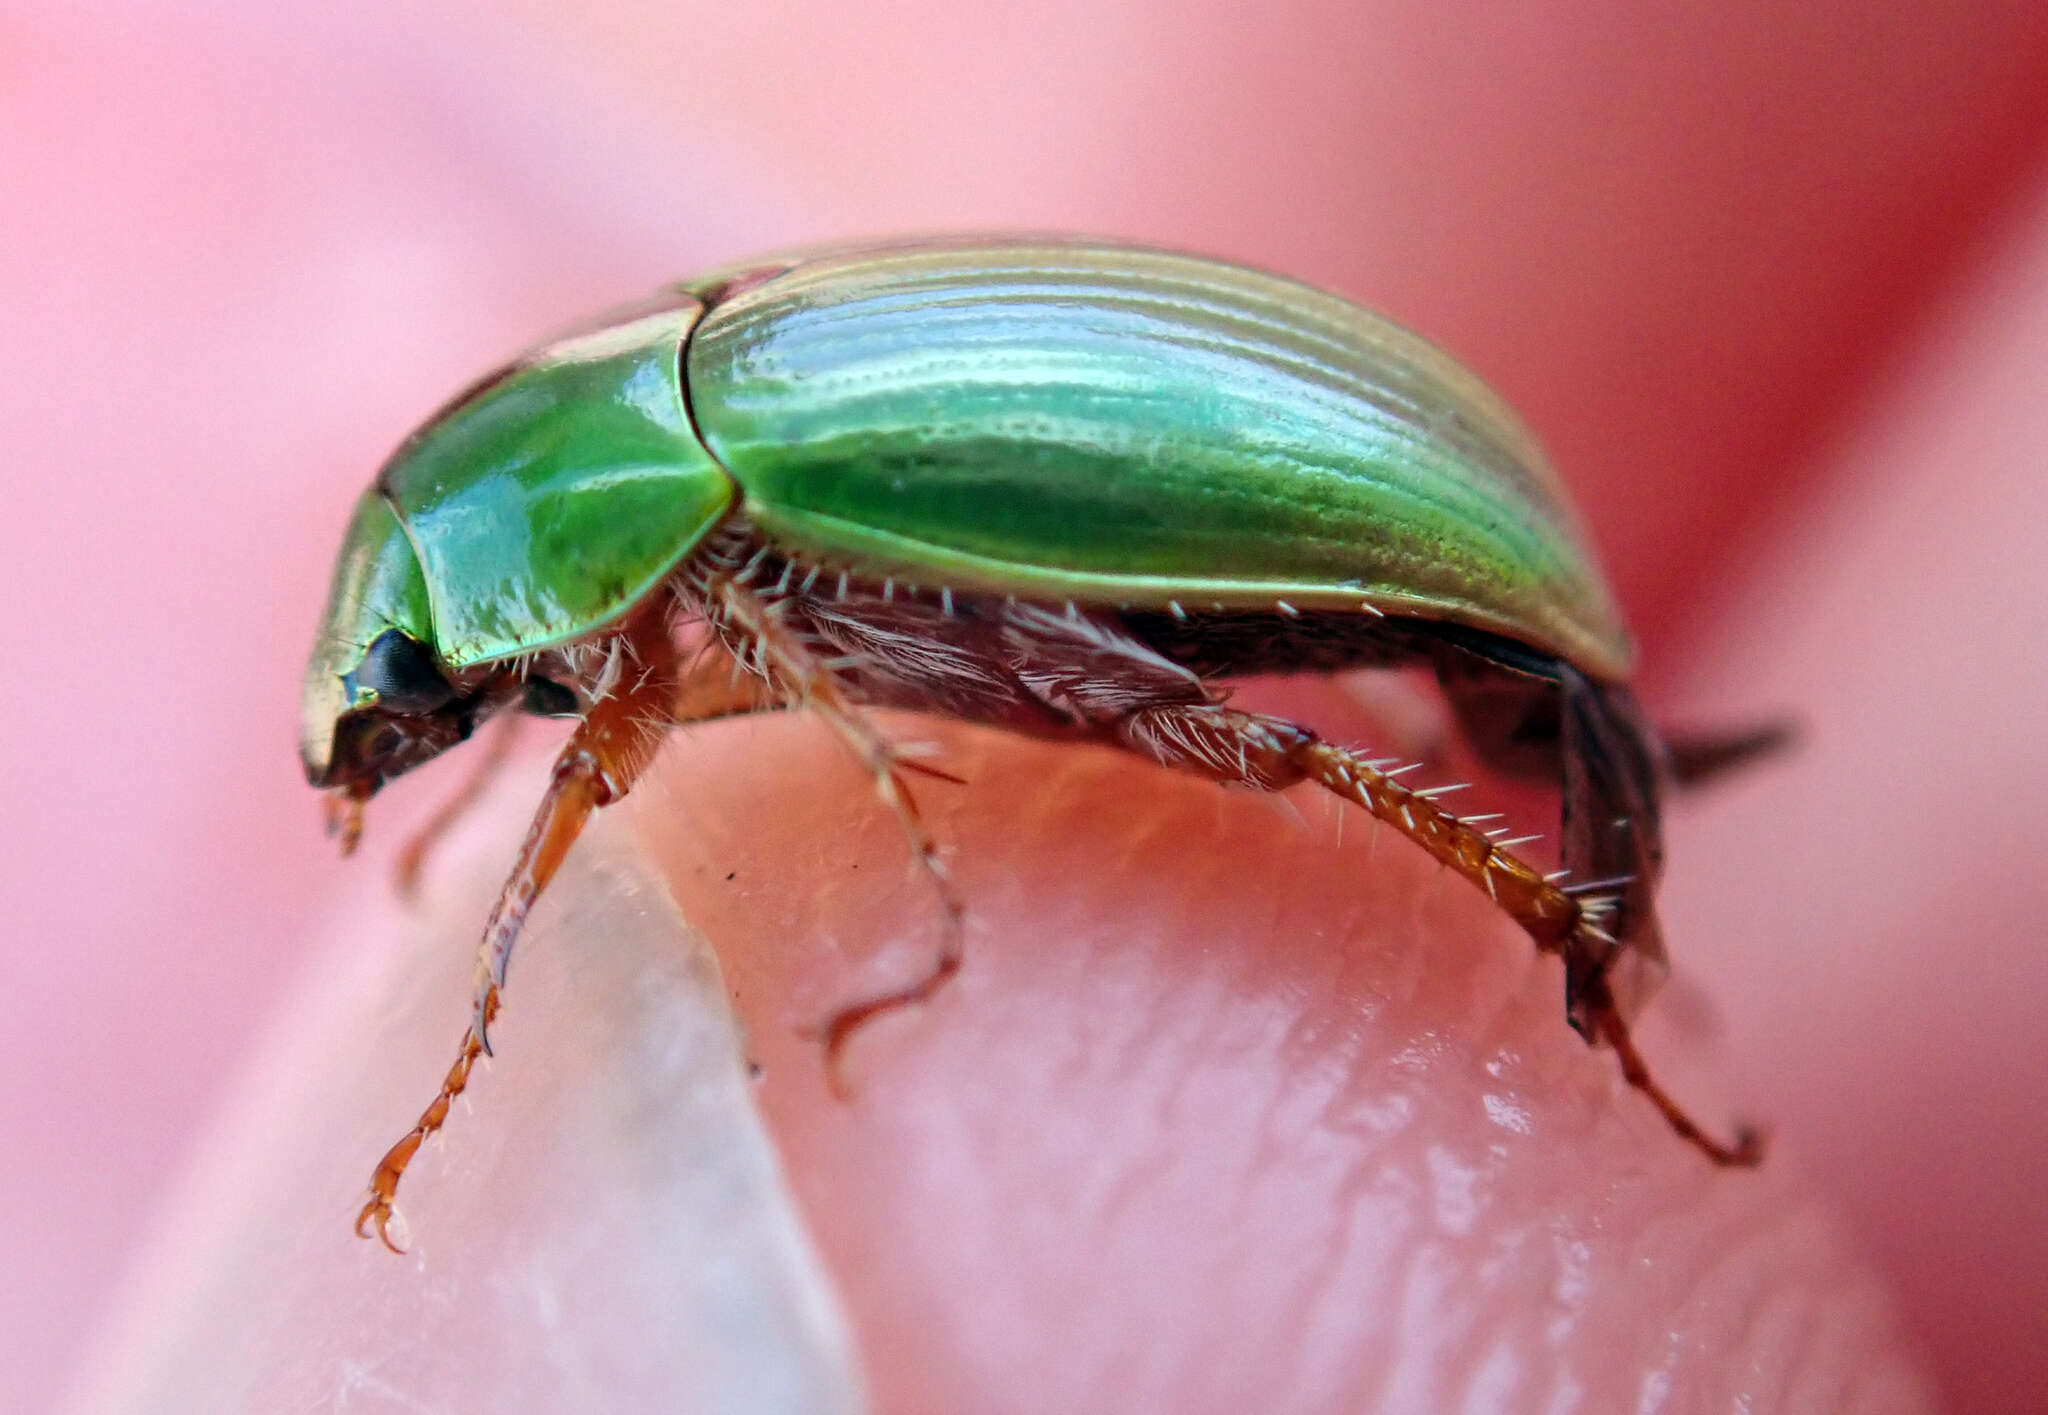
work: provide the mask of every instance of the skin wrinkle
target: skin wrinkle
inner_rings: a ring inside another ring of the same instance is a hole
[[[1315,1302],[1317,1298],[1317,1280],[1312,1279],[1296,1288],[1300,1302]],[[1142,1191],[1148,1176],[1143,1173],[1137,1173],[1130,1182],[1130,1192],[1136,1193]],[[1141,1085],[1141,1089],[1149,1089],[1146,1084],[1150,1077],[1137,1077],[1136,1081]],[[1169,1091],[1170,1095],[1179,1089],[1183,1089],[1189,1084],[1184,1081],[1174,1088],[1174,1091]],[[1255,1163],[1251,1163],[1240,1173],[1249,1173],[1249,1169],[1256,1167]],[[1330,1268],[1335,1268],[1335,1263],[1329,1263]],[[1111,1214],[1114,1216],[1114,1209]]]

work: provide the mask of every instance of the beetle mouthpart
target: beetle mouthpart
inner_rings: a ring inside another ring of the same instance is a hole
[[[377,705],[352,709],[339,716],[332,729],[331,749],[323,771],[313,783],[317,786],[367,799],[393,779],[421,765],[471,736],[480,707],[481,694],[455,698],[433,712],[421,714],[394,712]]]
[[[353,788],[339,788],[328,793],[326,804],[326,832],[330,838],[337,838],[340,852],[345,857],[351,855],[359,843],[362,832],[366,795],[359,793]]]

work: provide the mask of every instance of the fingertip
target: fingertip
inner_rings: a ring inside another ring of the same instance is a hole
[[[646,821],[685,910],[716,941],[768,1070],[758,1095],[818,1241],[838,1277],[885,1405],[960,1409],[1001,1390],[1042,1408],[1084,1408],[1104,1388],[1162,1408],[1218,1409],[1217,1391],[1253,1401],[1312,1370],[1359,1401],[1419,1362],[1450,1389],[1489,1340],[1507,1343],[1532,1379],[1574,1370],[1588,1391],[1629,1397],[1674,1331],[1691,1351],[1685,1379],[1769,1406],[1768,1382],[1744,1385],[1745,1317],[1723,1282],[1771,1293],[1911,1382],[1911,1367],[1873,1289],[1784,1165],[1752,1177],[1721,1173],[1626,1089],[1609,1053],[1585,1047],[1565,1023],[1560,971],[1471,889],[1398,839],[1357,828],[1277,829],[1265,802],[1115,757],[961,731],[953,740],[976,788],[935,818],[975,928],[959,977],[901,1020],[863,1036],[861,1105],[849,1109],[786,1018],[875,990],[875,974],[906,965],[931,903],[916,890],[886,887],[889,829],[814,784],[830,778],[830,742],[790,720],[676,762],[695,798],[688,823]],[[1555,1342],[1530,1335],[1562,1284],[1579,1294]],[[741,875],[776,879],[772,898],[711,889],[742,851]],[[1763,1155],[1754,1129],[1724,1153],[1752,1167]],[[1806,1247],[1788,1263],[1768,1235],[1791,1230]],[[1676,1068],[1689,1097],[1712,1095],[1689,1064]],[[1468,1333],[1436,1346],[1419,1334],[1433,1322]],[[794,766],[789,779],[747,770],[763,758]],[[744,744],[766,730],[774,750],[755,759]],[[1130,1352],[1147,1352],[1142,1385],[1131,1385]]]

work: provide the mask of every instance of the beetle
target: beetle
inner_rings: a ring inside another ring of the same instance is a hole
[[[867,1017],[929,998],[959,966],[962,911],[907,781],[931,773],[871,722],[872,708],[908,709],[1053,738],[1111,744],[1167,766],[1270,792],[1308,780],[1370,812],[1487,894],[1565,969],[1567,1021],[1591,1043],[1607,1045],[1677,1133],[1719,1165],[1755,1165],[1759,1138],[1712,1139],[1656,1083],[1629,1038],[1622,966],[1659,964],[1660,789],[1763,750],[1769,732],[1666,751],[1627,687],[1633,650],[1576,516],[1534,440],[1482,382],[1419,337],[1340,298],[1270,274],[1167,251],[1069,239],[940,239],[763,259],[683,282],[537,347],[452,400],[400,445],[355,507],[305,682],[302,757],[348,849],[368,799],[387,782],[466,739],[484,718],[520,710],[576,720],[480,945],[471,1023],[436,1100],[377,1167],[356,1231],[385,1239],[401,1174],[487,1050],[510,954],[525,917],[593,811],[627,794],[671,725],[797,707],[821,715],[866,767],[942,903],[944,943],[924,978],[844,1010],[826,1028],[828,1059]],[[1562,872],[1541,874],[1502,835],[1399,780],[1395,761],[1335,745],[1296,723],[1229,707],[1217,683],[1234,675],[1406,665],[1433,668],[1465,737],[1491,767],[1560,789]]]

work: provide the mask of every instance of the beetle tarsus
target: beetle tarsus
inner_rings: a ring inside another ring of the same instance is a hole
[[[374,1195],[365,1203],[356,1220],[355,1231],[358,1237],[368,1239],[371,1235],[367,1230],[368,1226],[374,1223],[375,1235],[393,1255],[404,1256],[407,1251],[390,1236],[389,1227],[396,1217],[396,1211],[389,1199],[381,1195]]]
[[[943,950],[926,976],[915,983],[841,1009],[815,1030],[823,1047],[828,1084],[837,1099],[850,1101],[853,1091],[845,1070],[846,1048],[852,1037],[865,1025],[881,1015],[928,1002],[960,969],[962,956],[957,942]],[[959,919],[949,917],[948,933],[958,933]]]
[[[1614,1048],[1627,1084],[1646,1095],[1678,1136],[1697,1148],[1719,1167],[1754,1168],[1763,1161],[1767,1139],[1757,1127],[1739,1125],[1731,1142],[1723,1142],[1708,1134],[1652,1077],[1619,1012],[1611,1005],[1603,1007],[1595,1016],[1595,1035]]]
[[[957,777],[921,763],[889,740],[844,696],[834,670],[772,606],[733,577],[718,576],[703,586],[705,609],[739,661],[748,664],[786,698],[820,716],[872,775],[877,795],[897,819],[914,860],[936,892],[942,913],[942,940],[938,958],[926,976],[913,984],[839,1011],[821,1029],[829,1082],[842,1099],[847,1093],[842,1062],[846,1041],[867,1021],[883,1013],[923,1003],[958,971],[962,955],[964,910],[903,775],[912,771],[965,785]]]
[[[427,1137],[443,1127],[456,1097],[464,1092],[476,1061],[485,1049],[476,1028],[467,1029],[457,1058],[446,1074],[437,1095],[421,1115],[413,1128],[386,1152],[373,1172],[369,1187],[370,1196],[357,1216],[355,1228],[359,1237],[369,1238],[368,1226],[374,1223],[377,1236],[391,1252],[402,1254],[404,1250],[389,1236],[389,1225],[395,1216],[395,1199],[402,1177]],[[493,994],[488,1011],[495,1013],[497,997]]]

